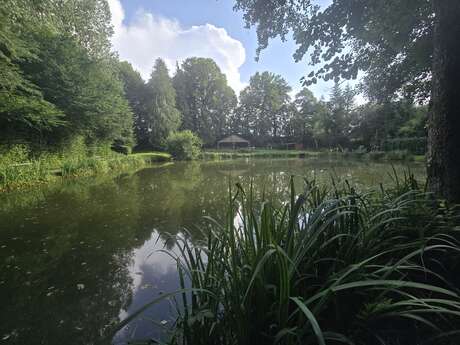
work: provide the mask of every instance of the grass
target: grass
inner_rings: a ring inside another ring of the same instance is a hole
[[[88,176],[116,171],[138,168],[156,162],[164,162],[172,160],[168,153],[154,152],[140,153],[125,155],[113,152],[109,150],[101,150],[92,154],[88,153],[85,147],[79,144],[74,147],[62,152],[54,153],[42,153],[39,155],[33,155],[26,146],[20,145],[16,145],[0,154],[0,192],[30,187],[49,182],[64,177]]]
[[[157,162],[166,162],[171,161],[171,156],[169,153],[161,152],[144,152],[140,153],[134,153],[129,156],[134,157],[138,157],[142,158],[148,162],[152,163]]]
[[[203,152],[201,158],[205,160],[223,160],[227,159],[248,158],[286,158],[309,157],[315,157],[319,155],[319,152],[311,151],[287,150],[276,150],[257,149],[253,150],[210,150]]]
[[[182,290],[163,295],[123,321],[113,332],[122,328],[149,307],[166,298],[176,303],[176,322],[167,341],[171,344],[205,345],[284,344],[352,344],[361,345],[459,344],[460,306],[458,268],[460,248],[458,212],[437,201],[420,189],[412,176],[407,175],[402,179],[395,178],[394,188],[381,188],[371,193],[359,193],[346,183],[332,182],[329,186],[319,185],[314,181],[305,180],[304,191],[297,195],[292,184],[290,198],[281,209],[267,200],[255,200],[251,190],[247,191],[240,187],[230,193],[227,219],[220,222],[209,219],[209,226],[203,229],[204,241],[195,242],[187,235],[176,239],[180,254],[175,257]]]
[[[364,159],[374,161],[424,161],[424,156],[415,156],[406,151],[390,151],[386,152],[380,151],[373,151],[369,152],[357,150],[355,151],[330,151],[324,150],[318,151],[296,150],[278,150],[256,149],[252,150],[243,149],[239,150],[208,150],[202,153],[201,158],[205,160],[221,160],[247,158],[301,158],[318,157],[336,159],[350,158],[357,159]]]

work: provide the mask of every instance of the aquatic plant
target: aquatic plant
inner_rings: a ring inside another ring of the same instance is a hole
[[[396,177],[394,189],[378,189],[371,193],[359,193],[346,183],[332,182],[328,187],[305,179],[305,190],[297,196],[292,182],[290,200],[281,208],[277,208],[267,201],[255,201],[251,190],[246,191],[240,186],[230,192],[228,216],[224,223],[209,219],[209,226],[202,230],[206,240],[198,243],[185,236],[176,239],[180,254],[176,257],[181,290],[158,298],[120,324],[118,330],[137,317],[147,308],[166,298],[175,300],[177,319],[168,342],[172,344],[364,344],[454,344],[459,340],[460,302],[456,272],[460,251],[458,213],[422,191],[412,176],[408,174],[401,179]]]

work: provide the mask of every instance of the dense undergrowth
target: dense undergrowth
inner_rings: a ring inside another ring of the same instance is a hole
[[[89,148],[80,140],[73,143],[67,149],[56,152],[42,152],[38,154],[33,152],[26,145],[16,145],[7,149],[3,149],[0,153],[0,191],[6,191],[28,187],[48,182],[60,178],[83,176],[87,176],[106,173],[113,171],[138,168],[150,163],[157,162],[167,161],[171,158],[169,154],[152,152],[146,153],[125,155],[111,151],[109,146],[105,146],[94,148]]]
[[[394,187],[390,189],[381,188],[373,192],[359,193],[346,183],[331,183],[329,187],[305,180],[305,190],[297,196],[292,183],[290,200],[281,209],[266,201],[254,200],[251,190],[245,191],[240,187],[229,198],[228,218],[222,223],[210,219],[208,228],[203,230],[204,241],[198,243],[186,237],[176,238],[180,254],[176,258],[182,290],[172,294],[163,295],[120,324],[119,330],[161,299],[170,298],[175,302],[177,318],[167,342],[171,344],[205,345],[280,344],[346,344],[367,345],[458,344],[460,337],[459,256],[460,252],[458,212],[421,190],[412,176],[408,175],[402,180],[396,178]]]

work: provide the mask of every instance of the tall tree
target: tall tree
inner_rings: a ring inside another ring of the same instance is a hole
[[[111,21],[111,13],[107,0],[67,0],[65,1],[52,1],[50,7],[55,15],[53,17],[56,26],[61,30],[72,35],[82,47],[86,49],[90,56],[97,58],[107,57],[110,53],[111,44],[109,39],[113,33],[113,29]]]
[[[145,97],[145,108],[148,126],[150,144],[156,148],[160,148],[164,147],[166,138],[173,132],[179,128],[181,121],[181,117],[180,113],[176,107],[176,93],[169,75],[167,67],[163,60],[157,58],[150,79],[147,83]]]
[[[413,106],[412,103],[405,101],[389,102],[381,104],[368,103],[357,108],[356,113],[356,120],[351,135],[352,139],[361,145],[373,150],[380,150],[383,142],[387,140],[410,135],[414,137],[418,136],[423,137],[423,126],[420,122],[425,122],[422,110]]]
[[[359,71],[367,72],[367,84],[372,86],[369,93],[378,100],[404,93],[422,99],[427,99],[431,96],[432,108],[429,123],[428,155],[427,159],[429,184],[432,191],[454,202],[460,202],[460,166],[457,161],[460,154],[460,123],[458,112],[460,99],[457,85],[460,75],[460,47],[457,42],[460,32],[460,2],[456,0],[412,0],[376,1],[372,0],[334,1],[323,9],[309,0],[271,1],[269,5],[263,0],[236,0],[235,10],[243,10],[247,26],[256,25],[259,42],[259,50],[267,47],[269,39],[280,35],[283,39],[291,30],[298,45],[295,57],[298,62],[312,47],[311,63],[322,66],[307,77],[306,83],[314,83],[319,78],[326,79],[357,78]]]
[[[234,91],[227,84],[226,78],[217,65],[212,59],[200,58],[187,58],[177,70],[173,80],[173,84],[177,94],[177,106],[183,117],[183,128],[188,129],[199,135],[206,145],[213,145],[218,138],[225,134],[228,124],[229,117],[236,105],[237,101]]]
[[[14,140],[22,141],[31,140],[39,140],[53,129],[64,124],[63,113],[53,104],[45,100],[39,87],[30,81],[21,69],[20,62],[37,60],[34,50],[35,44],[28,41],[21,33],[30,31],[33,27],[34,16],[29,12],[29,8],[25,2],[6,0],[0,4],[0,137],[2,142]],[[31,3],[30,8],[36,9]]]
[[[5,130],[9,136],[34,142],[61,144],[76,135],[84,136],[87,142],[92,144],[101,143],[109,144],[114,141],[131,145],[133,139],[132,130],[132,114],[125,98],[116,65],[118,61],[109,53],[111,29],[109,9],[105,0],[34,1],[18,0],[5,0],[0,3],[0,64],[4,68],[0,74],[0,96],[2,100],[0,108],[0,122],[5,124]]]
[[[260,73],[258,72],[250,78],[249,86],[244,89],[240,95],[240,108],[243,113],[250,117],[250,123],[251,133],[257,137],[264,138],[278,137],[283,126],[287,119],[285,115],[286,107],[290,100],[289,93],[292,89],[281,76],[268,72]]]
[[[115,62],[110,59],[93,60],[82,46],[70,36],[63,34],[58,34],[46,28],[36,32],[35,40],[39,47],[38,60],[21,64],[21,68],[35,84],[39,86],[43,93],[45,100],[53,104],[63,111],[67,125],[53,133],[52,140],[57,141],[77,135],[83,135],[89,143],[109,143],[116,140],[132,144],[132,114],[124,96],[123,85],[119,78]]]
[[[460,36],[460,2],[455,0],[433,0],[433,4],[435,16],[433,66],[432,107],[428,123],[428,155],[427,155],[429,183],[431,190],[440,193],[448,199],[460,203],[460,166],[459,162],[460,152],[460,118],[459,114],[460,104],[460,90],[458,86],[458,80],[460,80],[460,46],[457,41]]]
[[[302,142],[306,145],[311,145],[313,125],[313,120],[315,115],[318,111],[318,101],[313,94],[308,88],[304,87],[296,95],[293,104],[294,108],[291,114],[290,122],[289,126],[291,130],[291,135],[297,142]]]
[[[119,63],[118,68],[120,77],[123,83],[125,96],[128,101],[133,113],[134,132],[137,144],[141,146],[146,146],[149,142],[149,138],[148,121],[146,113],[145,101],[146,97],[147,89],[146,85],[139,72],[135,71],[130,63],[124,61]]]

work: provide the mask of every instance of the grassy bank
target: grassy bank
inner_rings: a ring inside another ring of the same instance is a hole
[[[368,345],[425,344],[457,344],[459,339],[460,307],[458,268],[460,248],[460,233],[458,214],[422,191],[411,176],[396,181],[392,189],[377,189],[372,193],[359,193],[345,183],[332,183],[326,186],[305,180],[305,190],[297,196],[292,185],[290,201],[280,209],[267,201],[254,199],[252,192],[239,189],[229,197],[228,218],[221,222],[210,220],[208,228],[203,229],[204,241],[197,243],[184,236],[176,239],[179,254],[176,258],[182,290],[161,296],[122,322],[115,331],[121,328],[161,300],[169,298],[177,308],[177,315],[168,343],[196,345],[293,344],[364,344]]]
[[[84,148],[78,147],[78,149],[74,147],[66,151],[57,153],[49,153],[33,154],[24,146],[18,145],[3,151],[0,155],[0,191],[7,191],[34,186],[40,184],[47,183],[56,179],[63,178],[101,174],[129,169],[138,168],[151,163],[168,161],[172,158],[169,154],[158,152],[154,152],[125,155],[116,153],[109,150],[101,150],[97,152],[90,153]]]
[[[222,160],[231,159],[254,158],[303,158],[316,157],[336,159],[348,158],[369,160],[374,161],[424,161],[424,156],[419,156],[413,155],[405,151],[391,151],[387,152],[379,151],[372,152],[358,151],[317,151],[295,150],[276,150],[257,149],[253,150],[210,150],[204,151],[201,155],[202,160]]]

